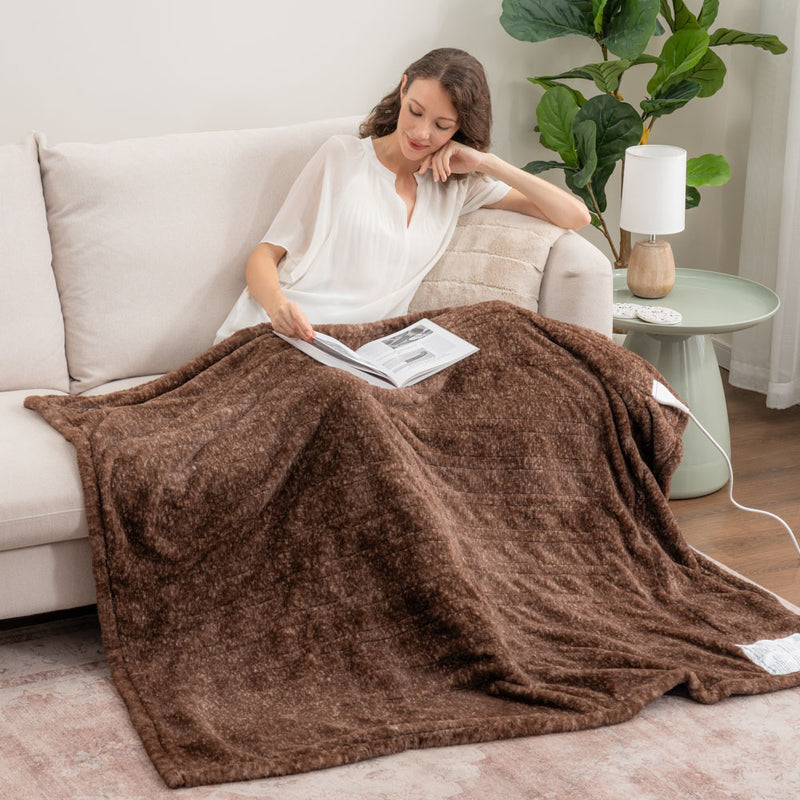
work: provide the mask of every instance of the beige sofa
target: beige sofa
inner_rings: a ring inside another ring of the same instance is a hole
[[[100,144],[47,145],[42,135],[30,135],[20,144],[0,147],[0,569],[0,619],[93,604],[94,591],[81,486],[72,447],[22,403],[27,394],[100,393],[130,386],[172,369],[210,346],[217,328],[243,288],[245,258],[259,240],[303,163],[325,138],[337,132],[355,132],[358,120],[347,118],[281,128],[175,135]],[[611,333],[611,267],[606,257],[579,235],[517,214],[481,210],[462,219],[448,251],[419,290],[412,308],[433,308],[499,297],[551,316]]]

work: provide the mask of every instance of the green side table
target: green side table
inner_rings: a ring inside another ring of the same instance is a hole
[[[675,287],[666,297],[656,300],[637,298],[627,287],[625,270],[616,270],[614,276],[614,302],[668,307],[680,312],[683,320],[677,325],[652,324],[636,319],[614,318],[614,328],[628,332],[623,346],[644,358],[656,367],[701,422],[730,456],[730,433],[725,397],[711,335],[744,329],[772,317],[779,307],[779,298],[770,289],[752,281],[713,271],[677,269]],[[683,499],[710,494],[725,485],[728,479],[728,470],[724,458],[691,420],[683,437],[684,457],[672,480],[670,495],[671,499]]]

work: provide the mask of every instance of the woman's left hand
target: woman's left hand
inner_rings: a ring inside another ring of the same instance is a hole
[[[458,174],[479,171],[484,159],[485,154],[458,142],[450,140],[437,151],[427,156],[422,162],[419,169],[419,174],[424,174],[429,168],[432,172],[434,181],[445,182],[452,173]]]

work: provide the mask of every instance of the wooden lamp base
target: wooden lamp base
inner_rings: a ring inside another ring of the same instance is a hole
[[[632,293],[638,297],[654,299],[666,296],[675,285],[675,264],[673,254],[669,243],[663,240],[655,240],[647,241],[643,240],[636,243],[630,257],[627,274],[627,284]]]

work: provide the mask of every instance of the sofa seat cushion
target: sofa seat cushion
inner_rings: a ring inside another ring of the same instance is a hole
[[[0,551],[78,538],[88,535],[82,488],[74,448],[35,412],[23,407],[24,397],[34,394],[51,394],[55,392],[22,390],[0,393]]]
[[[162,377],[159,373],[155,375],[141,376],[117,380],[95,387],[82,393],[84,396],[103,395],[118,391],[122,391],[142,384],[155,379]]]
[[[83,495],[74,448],[35,412],[23,407],[23,401],[28,395],[60,394],[64,392],[19,390],[0,394],[0,551],[27,547],[80,538],[88,535]],[[99,386],[85,394],[89,396],[124,390],[158,377],[154,375],[120,380]]]
[[[68,143],[48,147],[40,136],[39,153],[55,271],[64,318],[67,358],[75,394],[116,379],[167,372],[211,346],[215,333],[244,287],[246,259],[264,234],[299,171],[324,140],[336,133],[356,132],[358,120],[349,118],[267,129],[180,134],[98,144]]]
[[[0,146],[0,344],[0,391],[38,387],[68,390],[68,377],[64,346],[64,328],[56,285],[51,266],[51,252],[35,140],[30,135],[21,144]]]

